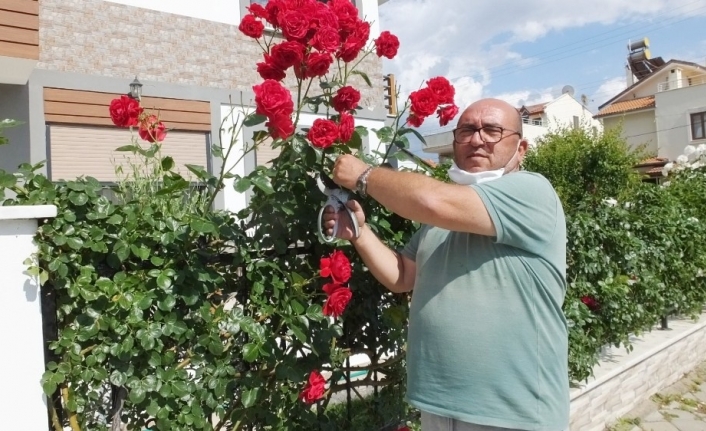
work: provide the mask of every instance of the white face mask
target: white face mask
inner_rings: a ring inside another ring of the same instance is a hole
[[[521,139],[518,144],[515,152],[510,159],[503,167],[496,170],[492,170],[480,172],[468,172],[459,168],[454,160],[448,171],[448,174],[451,180],[456,183],[462,185],[473,185],[495,180],[502,177],[505,173],[505,169],[512,161],[515,157],[519,148]]]

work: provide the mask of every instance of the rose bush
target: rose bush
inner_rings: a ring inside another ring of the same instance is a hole
[[[328,170],[338,154],[354,153],[374,164],[381,161],[362,152],[362,137],[369,131],[354,124],[361,97],[352,77],[371,82],[356,66],[368,55],[393,56],[397,48],[396,38],[387,32],[366,49],[371,29],[350,1],[272,0],[265,6],[251,4],[238,29],[262,47],[262,60],[253,66],[263,79],[254,85],[254,108],[242,116],[231,136],[240,136],[243,127],[262,128],[246,140],[243,157],[268,138],[280,156],[244,176],[231,174],[225,161],[215,174],[200,166],[178,167],[168,154],[168,126],[133,100],[122,96],[111,103],[109,113],[117,127],[135,127],[132,144],[121,147],[141,169],[128,169],[108,198],[95,178],[53,183],[36,171],[42,166],[22,166],[17,175],[1,176],[3,185],[15,194],[5,205],[51,203],[58,206],[60,215],[42,226],[37,236],[40,252],[29,270],[39,276],[55,307],[57,336],[49,345],[51,358],[41,384],[49,397],[53,429],[104,430],[125,421],[129,428],[149,427],[154,430],[350,429],[334,416],[329,404],[334,393],[375,383],[376,388],[402,385],[407,296],[390,294],[376,282],[347,244],[325,244],[317,236],[316,215],[325,198],[316,185],[316,174]],[[396,217],[371,200],[362,200],[370,227],[393,248],[401,247],[415,228],[413,223]],[[250,191],[250,204],[237,214],[213,209],[213,202],[229,180],[238,192]],[[406,134],[415,133],[402,119],[409,102],[390,126],[374,131],[384,145],[406,145]],[[356,369],[347,363],[354,354],[369,358],[368,374],[361,381],[344,381]],[[229,161],[238,148],[234,141],[212,148],[213,156]],[[320,117],[309,128],[299,125],[300,113],[306,109]],[[402,411],[391,417],[378,413],[377,426],[400,422]],[[388,391],[400,399],[404,390]],[[377,372],[386,377],[380,381],[372,381]]]

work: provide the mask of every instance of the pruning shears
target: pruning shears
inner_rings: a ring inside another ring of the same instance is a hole
[[[329,176],[321,172],[317,179],[317,184],[322,193],[328,197],[318,214],[318,232],[323,241],[327,243],[335,242],[339,224],[338,219],[333,228],[332,236],[326,236],[322,230],[323,214],[326,207],[332,206],[336,212],[345,209],[352,223],[355,237],[359,237],[360,231],[357,219],[352,211],[346,205],[350,197],[350,193],[336,184]]]

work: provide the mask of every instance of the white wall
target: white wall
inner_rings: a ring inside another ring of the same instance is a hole
[[[656,107],[655,111],[656,127],[659,145],[659,155],[673,160],[681,154],[686,145],[706,143],[706,140],[691,140],[690,114],[706,111],[706,85],[698,85],[657,93],[655,97]]]
[[[645,145],[644,149],[652,154],[658,155],[658,142],[655,121],[655,114],[653,110],[648,110],[625,114],[626,115],[603,118],[603,126],[606,131],[622,125],[622,136],[625,137],[628,144],[632,149]]]
[[[234,174],[242,176],[246,175],[245,166],[243,159],[243,134],[240,128],[245,115],[244,109],[238,106],[221,105],[222,130],[220,140],[224,157],[234,137],[234,132],[236,135],[233,144],[233,148],[227,159],[223,161],[228,171]],[[233,187],[234,179],[225,179],[224,184],[223,196],[224,198],[224,208],[231,211],[236,212],[246,207],[246,194],[237,192]]]
[[[2,411],[8,413],[3,415],[2,430],[47,430],[47,410],[46,401],[40,381],[44,370],[44,348],[39,283],[37,277],[27,274],[27,265],[23,262],[37,252],[33,240],[37,227],[37,219],[56,216],[56,206],[38,206],[34,207],[0,207],[0,296],[0,346],[3,346],[3,353],[0,357],[0,379],[3,383]]]
[[[571,96],[567,94],[564,94],[546,105],[545,110],[544,117],[547,121],[546,125],[551,129],[559,127],[571,127],[574,123],[574,116],[579,117],[579,124],[583,127],[590,128],[595,126],[598,131],[603,130],[600,121],[593,119],[592,113],[585,107]]]

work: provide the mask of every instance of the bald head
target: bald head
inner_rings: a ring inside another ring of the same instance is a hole
[[[503,169],[508,172],[518,169],[520,163],[528,147],[528,142],[522,138],[522,119],[518,110],[507,102],[497,99],[488,98],[477,101],[464,110],[459,118],[457,128],[476,130],[486,127],[503,128],[498,140],[489,142],[481,138],[481,133],[472,133],[470,138],[460,143],[456,141],[456,132],[454,132],[453,146],[454,150],[454,159],[458,167],[469,172],[481,172],[491,170]]]
[[[520,112],[514,107],[503,100],[491,98],[485,98],[477,101],[467,107],[459,118],[458,126],[460,126],[469,112],[496,110],[500,112],[502,117],[500,126],[519,132],[522,136],[522,118]]]

